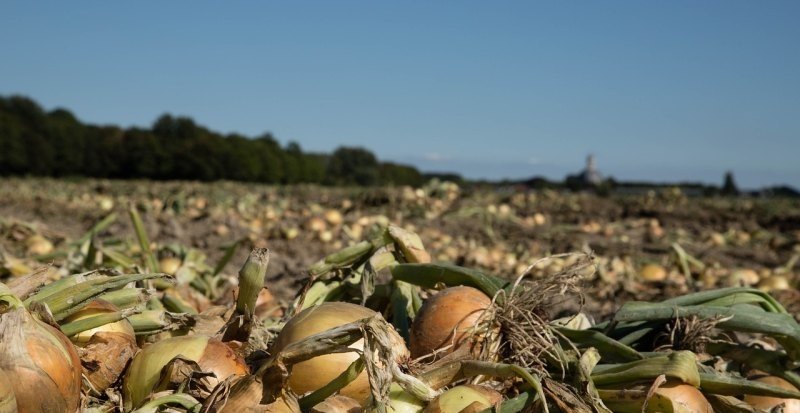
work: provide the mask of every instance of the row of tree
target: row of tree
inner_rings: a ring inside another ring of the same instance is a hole
[[[269,133],[253,138],[235,134],[223,135],[198,125],[191,118],[163,115],[148,129],[84,124],[67,110],[59,109],[48,112],[31,99],[19,96],[0,97],[0,176],[23,175],[62,177],[77,176],[127,179],[131,178],[199,180],[203,181],[230,180],[278,184],[313,183],[332,185],[422,185],[424,178],[415,167],[379,161],[374,154],[363,148],[341,147],[330,154],[304,152],[298,143],[291,142],[283,146]]]

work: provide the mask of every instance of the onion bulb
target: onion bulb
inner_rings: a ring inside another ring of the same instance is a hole
[[[18,412],[56,412],[73,413],[78,409],[81,387],[81,364],[75,349],[68,339],[58,330],[33,317],[26,309],[20,306],[0,315],[0,371],[8,377],[16,402]]]
[[[138,349],[134,330],[127,318],[118,321],[106,324],[74,335],[69,338],[79,347],[78,351],[84,368],[84,373],[92,388],[98,392],[104,391],[120,377],[127,365]],[[94,300],[85,307],[69,317],[64,321],[73,322],[101,314],[112,313],[119,311],[114,305],[102,300]]]
[[[394,382],[391,386],[389,395],[390,403],[387,409],[387,413],[419,413],[424,409],[426,404],[405,390],[399,385]]]
[[[53,244],[47,239],[40,235],[36,234],[29,237],[26,241],[27,253],[30,255],[43,255],[51,253],[53,250]]]
[[[770,411],[778,405],[783,404],[782,412],[787,413],[796,413],[800,412],[800,400],[796,399],[788,399],[764,396],[746,395],[744,401],[759,410],[764,411]],[[754,378],[750,378],[750,380],[779,387],[788,390],[795,391],[799,390],[789,382],[779,377],[773,376],[762,376]]]
[[[667,270],[662,266],[658,264],[649,263],[642,266],[639,271],[639,275],[642,280],[648,282],[662,282],[666,280],[668,276]]]
[[[126,410],[139,406],[151,392],[159,380],[162,371],[174,358],[178,357],[196,362],[202,371],[214,373],[214,377],[208,377],[208,386],[212,387],[231,376],[236,375],[243,375],[247,373],[247,367],[242,359],[235,354],[232,349],[220,341],[203,336],[181,336],[168,338],[146,346],[134,357],[127,371],[123,384],[123,398]]]
[[[410,349],[412,358],[417,358],[428,355],[439,349],[441,355],[447,354],[463,343],[467,335],[484,313],[491,305],[491,299],[478,289],[465,286],[446,288],[425,301],[412,325],[410,333]]]
[[[310,336],[349,323],[375,316],[375,312],[367,308],[353,304],[341,302],[326,302],[316,306],[305,309],[287,322],[277,338],[271,354],[276,354],[291,344]],[[359,356],[356,352],[347,352],[324,355],[316,357],[293,365],[289,379],[289,385],[294,392],[299,395],[316,390],[329,383],[346,370]],[[369,399],[371,392],[367,372],[363,371],[356,379],[340,390],[339,394],[352,398],[364,406]],[[363,350],[363,340],[359,340],[349,347]],[[402,339],[397,335],[397,342],[402,343]],[[397,334],[393,329],[390,333]],[[408,352],[403,348],[402,353]]]
[[[655,393],[669,399],[674,403],[683,406],[687,413],[712,413],[713,409],[703,394],[694,386],[680,382],[681,383],[674,383],[668,382],[657,389]]]
[[[500,402],[504,398],[501,394],[494,390],[489,388],[477,385],[460,385],[446,391],[430,402],[423,412],[428,413],[476,413],[490,408]]]
[[[170,257],[165,257],[159,260],[159,267],[162,272],[172,275],[175,275],[178,270],[182,265],[182,261],[180,258],[169,256]]]

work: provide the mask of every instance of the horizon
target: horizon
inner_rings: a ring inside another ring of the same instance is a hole
[[[781,184],[800,188],[800,115],[800,53],[793,44],[800,31],[794,22],[800,3],[709,2],[699,6],[690,2],[648,5],[631,2],[565,4],[483,3],[390,5],[349,1],[335,4],[315,3],[304,9],[301,5],[229,3],[224,8],[200,2],[189,7],[174,3],[152,8],[98,4],[0,5],[0,32],[4,37],[5,61],[0,69],[1,95],[19,94],[30,97],[48,110],[63,106],[84,123],[147,127],[162,113],[191,117],[198,124],[224,134],[236,132],[252,137],[269,131],[281,144],[296,140],[306,151],[329,152],[339,146],[362,146],[383,160],[409,164],[425,172],[456,172],[469,179],[526,179],[537,175],[557,180],[583,169],[586,154],[594,154],[602,174],[626,181],[722,183],[724,172],[731,170],[742,190]]]

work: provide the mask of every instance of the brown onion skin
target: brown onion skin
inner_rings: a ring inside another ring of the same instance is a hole
[[[491,305],[491,299],[478,289],[466,286],[450,287],[438,292],[424,302],[411,327],[409,345],[412,359],[429,355],[435,351],[451,345],[456,345],[436,353],[442,356],[450,353],[463,342],[467,333]]]
[[[21,413],[46,412],[51,413],[74,413],[78,408],[80,400],[81,380],[81,365],[76,351],[69,339],[59,330],[36,319],[22,307],[3,314],[0,318],[0,368],[10,377],[17,405],[17,411]]]
[[[16,399],[10,377],[4,370],[0,369],[0,413],[15,413],[18,411]]]
[[[800,412],[800,400],[796,399],[786,399],[774,397],[746,395],[744,401],[757,409],[765,411],[770,411],[779,404],[784,404],[783,409],[783,413],[796,413]],[[797,391],[798,389],[794,387],[791,383],[779,377],[766,375],[750,378],[749,380],[755,381],[780,387],[788,390]]]

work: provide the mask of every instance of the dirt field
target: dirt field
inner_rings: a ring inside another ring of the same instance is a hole
[[[281,299],[290,299],[296,293],[310,265],[332,252],[369,236],[379,227],[391,223],[418,233],[434,260],[446,261],[512,278],[543,256],[576,251],[594,251],[598,271],[584,282],[589,312],[601,317],[610,313],[621,300],[658,298],[724,285],[755,285],[770,289],[778,277],[789,283],[776,293],[788,306],[797,305],[797,271],[794,262],[800,252],[800,206],[796,201],[777,199],[688,198],[673,189],[636,196],[602,198],[588,194],[564,194],[553,192],[510,192],[468,191],[449,184],[431,184],[424,188],[335,189],[316,187],[274,187],[228,183],[69,181],[21,179],[0,180],[0,244],[8,267],[8,257],[18,258],[32,266],[37,265],[28,240],[37,233],[53,243],[55,251],[69,251],[73,242],[109,214],[117,213],[113,223],[94,237],[99,243],[135,254],[135,237],[127,209],[133,204],[142,216],[147,234],[161,256],[174,254],[178,245],[203,251],[212,267],[221,259],[228,245],[241,241],[223,273],[235,274],[251,248],[258,246],[272,250],[267,286]],[[535,276],[558,270],[569,264],[568,258],[546,261],[533,270]],[[38,261],[64,266],[65,255],[50,254]],[[647,263],[658,264],[666,274],[647,275],[643,269]]]

